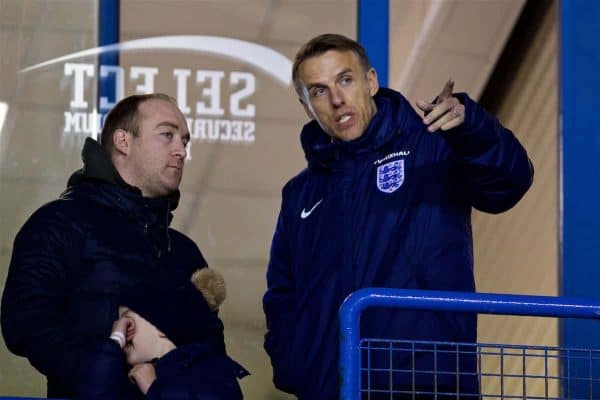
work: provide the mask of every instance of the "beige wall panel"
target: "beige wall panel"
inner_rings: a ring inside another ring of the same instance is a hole
[[[167,2],[160,0],[121,0],[121,17],[123,30],[121,40],[128,40],[133,38],[166,35],[186,34],[203,32],[207,35],[231,37],[247,40],[257,39],[262,29],[266,17],[271,13],[269,0],[236,1],[238,0],[211,1],[177,0]]]
[[[526,148],[535,167],[535,177],[533,186],[520,203],[502,216],[492,216],[477,212],[473,213],[473,230],[475,245],[476,280],[479,292],[490,292],[545,295],[558,295],[558,197],[558,116],[557,41],[558,29],[556,9],[553,5],[546,15],[515,75],[505,77],[508,89],[496,114],[502,123],[514,132]],[[492,316],[479,316],[479,342],[558,346],[558,323],[554,319]],[[505,372],[523,373],[521,357],[509,357],[506,361]],[[527,381],[529,395],[544,395],[544,385],[541,379]],[[543,358],[528,357],[527,372],[543,373]],[[505,381],[505,394],[520,394],[522,380]],[[499,381],[495,379],[484,379],[484,387],[488,392],[499,393]],[[559,368],[555,362],[550,362],[550,372],[556,374]],[[490,360],[489,367],[498,367],[497,360]],[[555,383],[549,390],[556,395],[558,389]]]
[[[273,18],[269,19],[272,28],[266,31],[270,38],[284,42],[295,42],[299,45],[320,34],[333,32],[352,37],[356,37],[356,18],[357,2],[353,0],[281,0],[274,2],[278,14],[293,16],[293,18]]]

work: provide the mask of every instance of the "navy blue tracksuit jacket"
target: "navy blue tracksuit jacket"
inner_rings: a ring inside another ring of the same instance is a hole
[[[493,214],[512,208],[532,184],[533,169],[525,150],[511,132],[465,94],[456,95],[465,107],[465,122],[458,127],[446,132],[429,133],[421,118],[398,92],[382,88],[375,97],[377,111],[363,135],[349,142],[332,141],[314,120],[305,126],[300,136],[309,166],[286,184],[282,192],[282,204],[273,239],[267,275],[268,288],[263,300],[268,329],[264,345],[271,358],[276,386],[303,399],[336,399],[338,394],[338,310],[344,298],[352,292],[362,287],[385,287],[475,292],[470,215],[472,207]],[[363,337],[476,342],[476,315],[459,313],[387,310],[368,311],[360,322]],[[456,372],[456,356],[440,354],[436,360],[438,370]],[[437,385],[455,390],[456,376],[439,374]],[[477,378],[461,379],[461,392],[477,392]],[[475,371],[475,358],[465,356],[459,360],[461,371]],[[372,375],[371,386],[389,385],[389,374]],[[417,367],[433,369],[432,356],[417,356]],[[384,359],[372,358],[371,367],[389,368],[387,353]],[[410,384],[408,375],[396,374],[394,381],[399,388]],[[417,385],[426,388],[433,386],[432,377],[417,376]],[[394,360],[395,366],[410,368],[410,359],[398,355]]]

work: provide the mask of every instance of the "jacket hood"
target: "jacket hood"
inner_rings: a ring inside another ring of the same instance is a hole
[[[85,141],[82,151],[82,155],[83,167],[72,174],[67,183],[67,189],[85,182],[100,182],[107,183],[135,192],[141,196],[141,190],[129,184],[124,181],[114,166],[108,154],[100,144],[89,136]],[[169,207],[171,211],[177,208],[180,196],[179,189],[169,196],[168,195]]]
[[[218,345],[224,353],[223,336],[223,326],[217,314],[218,308],[225,296],[225,284],[223,278],[217,271],[207,268],[201,268],[183,279],[177,274],[162,275],[151,279],[142,281],[136,285],[128,288],[122,294],[119,300],[119,304],[127,307],[135,312],[161,331],[177,346],[203,340],[207,340]]]
[[[374,98],[377,109],[375,114],[369,123],[365,131],[360,137],[346,142],[333,139],[324,131],[314,119],[303,127],[301,134],[301,142],[309,167],[327,167],[333,162],[352,157],[361,153],[374,151],[384,145],[396,135],[400,133],[400,129],[405,115],[405,109],[410,106],[404,97],[399,93],[387,88],[380,88]]]

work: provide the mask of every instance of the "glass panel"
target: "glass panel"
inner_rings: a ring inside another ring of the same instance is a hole
[[[121,50],[119,67],[104,69],[113,83],[122,77],[124,96],[139,92],[160,91],[177,97],[190,125],[193,138],[182,186],[182,198],[173,225],[197,242],[211,265],[224,273],[230,293],[221,311],[229,353],[254,374],[241,381],[246,399],[280,399],[289,398],[272,387],[270,363],[262,347],[265,328],[261,302],[270,242],[280,203],[280,192],[284,183],[306,166],[299,142],[299,131],[307,119],[289,82],[291,62],[301,44],[320,33],[335,32],[356,38],[356,1],[342,0],[317,1],[297,0],[210,1],[182,0],[168,2],[152,0],[121,0],[121,43],[152,38],[147,49]],[[3,288],[15,235],[27,218],[41,205],[57,197],[64,190],[68,176],[81,166],[80,151],[85,137],[96,135],[98,118],[108,111],[96,100],[99,71],[96,54],[41,64],[97,46],[97,0],[76,0],[0,0],[0,190],[2,194],[0,280]],[[0,395],[45,396],[45,380],[22,358],[10,354],[1,341],[0,348]],[[114,103],[114,92],[106,100]],[[168,38],[177,34],[188,38]]]
[[[190,122],[192,136],[191,159],[187,161],[182,188],[182,198],[174,220],[174,226],[193,238],[201,248],[210,265],[224,273],[230,294],[221,309],[229,354],[249,369],[252,375],[240,381],[245,397],[251,399],[283,399],[288,397],[273,387],[270,361],[263,349],[265,322],[261,301],[266,287],[265,276],[271,239],[281,199],[281,188],[285,182],[306,166],[299,140],[299,132],[307,118],[289,82],[281,82],[274,74],[281,72],[274,62],[250,49],[251,60],[244,60],[246,45],[262,45],[285,58],[289,68],[296,52],[303,43],[320,33],[337,32],[356,38],[356,2],[344,0],[330,1],[254,1],[122,1],[121,41],[145,38],[161,38],[172,35],[194,35],[236,39],[246,42],[239,49],[227,44],[220,47],[221,53],[190,49],[210,45],[212,39],[198,36],[187,43],[188,49],[176,51],[155,50],[140,52],[122,52],[120,58],[125,77],[125,93],[134,93],[143,79],[130,79],[135,67],[158,68],[155,78],[155,89],[178,97]],[[183,43],[182,39],[170,38],[171,43]],[[185,90],[177,86],[178,76]],[[241,138],[237,131],[242,123]]]
[[[64,189],[69,172],[81,167],[80,147],[70,144],[63,134],[65,113],[69,108],[73,80],[65,76],[63,62],[25,73],[23,69],[64,55],[94,47],[97,42],[96,20],[97,4],[95,0],[66,0],[56,1],[18,0],[1,0],[0,5],[0,190],[2,194],[0,250],[0,284],[3,288],[12,249],[12,243],[17,231],[33,211],[44,203],[57,197]],[[0,350],[0,395],[42,396],[46,394],[45,379],[33,369],[25,359],[10,354],[1,340]],[[89,85],[86,95],[90,98],[95,97],[94,85]],[[95,58],[84,58],[85,62],[95,63]]]

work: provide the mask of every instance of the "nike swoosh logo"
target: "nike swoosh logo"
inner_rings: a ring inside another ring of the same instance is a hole
[[[307,217],[311,215],[311,214],[323,200],[324,199],[320,199],[310,210],[307,211],[303,208],[302,212],[301,210],[301,215],[300,215],[302,219],[306,219]]]

